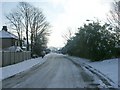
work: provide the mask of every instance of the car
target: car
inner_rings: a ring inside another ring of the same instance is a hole
[[[33,53],[32,58],[38,58],[38,55],[34,54]]]
[[[46,49],[45,52],[47,54],[51,52],[51,50],[50,49]]]
[[[46,52],[44,51],[42,51],[41,54],[42,58],[45,56]]]

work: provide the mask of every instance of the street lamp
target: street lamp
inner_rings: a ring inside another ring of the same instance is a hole
[[[94,23],[94,20],[90,20],[88,19],[85,21],[93,21]]]
[[[88,18],[86,21],[90,21]]]

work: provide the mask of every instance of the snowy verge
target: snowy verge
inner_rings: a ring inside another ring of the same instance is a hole
[[[90,60],[76,57],[72,57],[70,56],[72,59],[78,63],[82,64],[88,68],[88,69],[92,71],[96,74],[101,75],[99,76],[104,77],[108,82],[109,80],[109,82],[114,88],[118,88],[118,82],[120,82],[118,78],[118,58],[114,59],[102,60],[104,61],[91,62]]]
[[[43,59],[40,57],[38,58],[26,60],[22,62],[12,65],[11,65],[5,67],[1,67],[0,70],[0,80],[2,80],[12,76],[19,73],[27,70],[38,64],[41,64],[45,62],[46,61],[43,57]]]
[[[97,62],[92,62],[88,64],[90,66],[99,73],[102,73],[104,77],[107,77],[112,85],[116,88],[118,88],[118,79],[119,81],[118,76],[118,59],[108,59],[110,60],[106,60]]]

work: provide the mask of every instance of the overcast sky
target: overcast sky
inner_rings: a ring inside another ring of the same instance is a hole
[[[64,46],[64,42],[65,42],[62,36],[65,32],[66,34],[68,30],[68,28],[72,28],[71,29],[73,33],[77,32],[77,28],[83,25],[83,23],[87,23],[86,19],[92,20],[96,20],[96,18],[103,21],[106,21],[106,18],[109,11],[111,7],[111,2],[114,0],[35,0],[32,2],[33,0],[21,0],[23,1],[27,1],[31,3],[33,5],[39,8],[41,8],[48,21],[49,21],[52,27],[51,28],[51,36],[49,37],[49,41],[48,46],[52,46],[59,47]],[[1,13],[0,17],[2,20],[2,24],[0,21],[0,23],[1,29],[3,25],[6,25],[4,17],[4,15],[11,11],[11,10],[16,8],[16,6],[20,0],[9,0],[9,3],[8,0],[2,0],[2,2],[0,4],[0,9],[2,6],[2,15]]]

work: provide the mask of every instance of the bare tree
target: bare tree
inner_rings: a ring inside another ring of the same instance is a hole
[[[28,34],[29,30],[31,34],[31,50],[32,50],[34,42],[35,42],[35,37],[37,37],[38,33],[42,34],[46,32],[49,25],[49,24],[46,20],[46,19],[41,10],[37,8],[32,6],[28,3],[24,2],[20,2],[20,8],[22,15],[24,19],[24,25],[26,29],[26,35],[27,43],[28,47],[27,45],[27,51],[29,49]]]
[[[19,7],[18,5],[22,18],[24,19],[22,21],[26,32],[26,36],[27,44],[27,50],[29,50],[29,39],[28,41],[29,37],[28,39],[29,27],[29,21],[32,9],[32,7],[29,3],[25,2],[19,2]]]
[[[120,29],[120,1],[117,2],[116,0],[113,2],[113,6],[111,7],[113,7],[111,11],[110,9],[110,14],[108,16],[108,18],[107,18],[111,25],[115,28],[116,28],[116,27]]]
[[[110,11],[110,15],[108,15],[108,20],[112,26],[113,29],[115,34],[116,40],[116,46],[117,48],[120,47],[119,44],[120,46],[120,1],[118,1],[114,0],[113,5],[112,11],[111,9]],[[111,30],[112,30],[112,29],[111,28]]]
[[[20,2],[18,7],[17,10],[10,13],[5,17],[9,20],[9,21],[13,27],[13,29],[17,31],[20,42],[22,39],[22,30],[24,30],[25,28],[26,34],[27,46],[27,50],[29,50],[28,34],[29,32],[29,20],[32,7],[31,9],[32,6],[28,3],[26,2]]]
[[[35,41],[36,39],[35,38],[39,36],[43,36],[42,37],[49,35],[49,34],[48,30],[47,30],[50,25],[49,24],[46,20],[46,19],[41,10],[37,8],[33,7],[32,11],[31,12],[29,20],[30,27],[31,31],[30,29],[31,33],[31,50],[33,50],[34,42],[37,42]],[[46,40],[43,40],[43,42],[46,42]]]
[[[65,45],[67,41],[72,38],[73,34],[70,28],[69,27],[67,33],[65,33],[61,36],[64,38],[65,42]]]
[[[31,38],[31,50],[33,50],[34,43],[36,42],[36,38],[39,39],[42,37],[43,39],[44,37],[44,40],[42,39],[45,44],[47,43],[47,37],[45,37],[49,35],[48,27],[49,29],[50,25],[49,24],[46,20],[46,19],[41,10],[33,6],[26,2],[20,2],[18,8],[19,13],[18,11],[18,13],[21,18],[20,22],[23,28],[25,29],[26,33],[27,46],[27,50],[29,50],[29,41],[28,43],[29,38]],[[12,13],[12,16],[14,17],[18,16],[16,14]],[[12,17],[8,18],[10,20],[11,18]],[[37,41],[39,41],[38,39]],[[14,24],[14,21],[13,22]],[[30,37],[29,36],[30,34]]]
[[[22,29],[23,26],[22,23],[22,18],[19,12],[17,11],[13,11],[8,15],[6,17],[9,21],[11,27],[12,25],[12,29],[16,31],[18,35],[19,41],[19,45],[22,46],[22,40],[21,42],[22,38],[23,27]]]

